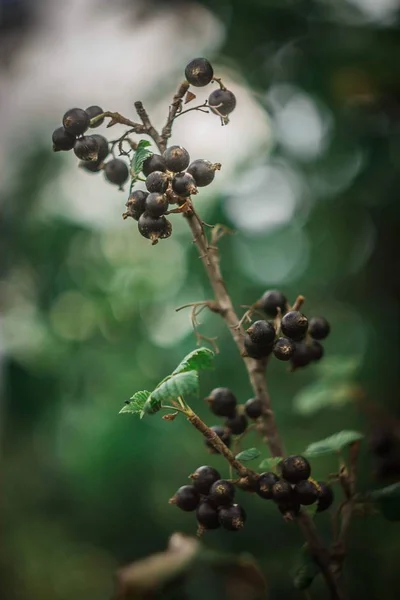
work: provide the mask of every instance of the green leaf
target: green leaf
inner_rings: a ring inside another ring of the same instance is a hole
[[[197,371],[212,368],[215,355],[213,351],[205,347],[200,348],[196,349],[187,355],[173,372],[172,375],[193,370]]]
[[[143,168],[143,164],[146,159],[154,153],[147,148],[152,145],[149,141],[141,139],[138,143],[137,147],[132,159],[131,166],[131,174],[132,182],[136,181]]]
[[[282,457],[272,457],[264,459],[260,464],[259,467],[261,470],[269,472],[270,471],[275,472],[277,465],[283,460]]]
[[[390,521],[400,521],[400,482],[396,483],[371,493],[371,497],[378,505],[383,516]]]
[[[198,395],[198,372],[193,370],[172,375],[162,382],[159,385],[151,394],[149,400],[151,399],[156,402],[163,403],[171,400],[175,400],[180,396],[185,397],[189,395]]]
[[[294,410],[299,414],[306,416],[312,415],[322,409],[328,407],[334,408],[342,406],[352,401],[354,386],[350,381],[338,381],[336,384],[329,380],[324,379],[307,386],[295,396],[293,402]]]
[[[309,551],[307,545],[303,545],[300,556],[299,556],[297,565],[292,572],[292,575],[294,587],[298,590],[304,590],[310,587],[313,581],[320,571],[318,565],[316,564]]]
[[[340,379],[351,378],[356,374],[362,363],[360,356],[347,356],[334,356],[326,358],[318,364],[318,369],[322,377],[336,380]]]
[[[243,462],[254,460],[254,459],[259,457],[261,453],[258,449],[253,447],[245,450],[236,455],[236,459]]]
[[[133,414],[137,414],[141,413],[147,400],[150,395],[150,391],[137,391],[131,398],[129,402],[125,404],[125,405],[119,412],[119,414],[128,413]]]
[[[362,439],[364,437],[362,433],[356,431],[344,430],[324,439],[313,443],[308,446],[303,455],[307,457],[314,457],[326,454],[334,453],[339,451],[344,447]]]

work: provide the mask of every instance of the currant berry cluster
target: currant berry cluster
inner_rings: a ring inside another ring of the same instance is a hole
[[[283,361],[291,361],[292,368],[304,367],[314,361],[318,361],[324,356],[324,349],[320,341],[326,338],[330,331],[330,325],[324,317],[315,317],[310,320],[298,310],[291,310],[286,298],[281,292],[269,289],[254,306],[260,309],[267,315],[276,319],[274,321],[264,320],[255,321],[247,330],[244,340],[246,355],[255,359],[262,359],[273,353],[276,358]]]
[[[261,498],[274,501],[283,515],[288,518],[292,518],[298,515],[300,511],[301,505],[307,506],[317,503],[317,512],[321,512],[329,508],[333,502],[334,498],[333,492],[330,486],[323,482],[318,482],[310,478],[311,472],[311,466],[305,457],[298,455],[291,455],[281,461],[278,465],[279,476],[272,472],[266,472],[261,474],[257,480],[255,491]]]
[[[231,446],[231,435],[240,435],[247,429],[248,423],[247,419],[243,411],[243,407],[239,406],[236,397],[230,389],[221,387],[213,389],[209,396],[205,399],[214,415],[226,418],[224,426],[220,426],[216,425],[211,428],[229,448]],[[205,443],[211,453],[219,453],[213,447],[210,442],[206,439]]]
[[[216,529],[222,526],[225,530],[236,531],[242,529],[246,520],[246,514],[243,508],[234,502],[235,496],[235,486],[230,481],[222,479],[219,472],[211,466],[200,466],[190,477],[193,481],[192,485],[185,485],[179,488],[169,502],[177,506],[184,511],[196,511],[196,516],[199,532]]]

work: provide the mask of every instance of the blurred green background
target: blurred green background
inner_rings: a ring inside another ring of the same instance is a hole
[[[301,452],[310,443],[345,428],[367,430],[372,423],[347,395],[334,394],[346,365],[357,365],[353,377],[370,399],[396,414],[399,394],[399,310],[400,64],[399,9],[396,1],[338,0],[226,0],[200,3],[68,2],[60,3],[1,0],[0,5],[1,70],[0,119],[4,133],[0,148],[1,368],[0,597],[10,600],[99,600],[111,597],[114,571],[119,566],[164,548],[172,531],[195,532],[194,516],[180,512],[166,502],[200,464],[210,464],[229,474],[221,458],[208,455],[199,434],[180,418],[169,424],[157,416],[142,420],[118,413],[125,399],[138,389],[151,389],[196,345],[187,313],[173,310],[182,303],[210,298],[209,285],[183,220],[175,217],[173,238],[152,247],[138,234],[135,223],[120,220],[126,197],[97,176],[77,172],[74,156],[51,153],[51,134],[67,108],[97,103],[133,118],[133,100],[147,99],[159,127],[186,63],[195,55],[207,55],[239,98],[228,128],[220,128],[217,117],[194,113],[181,118],[172,142],[185,144],[192,155],[223,162],[220,182],[195,198],[199,211],[208,223],[225,223],[237,232],[221,241],[223,274],[236,306],[253,303],[267,288],[279,288],[293,301],[298,293],[306,295],[305,314],[327,316],[333,331],[324,348],[333,370],[332,393],[322,397],[328,406],[309,408],[310,385],[322,383],[324,364],[288,374],[285,365],[271,360],[268,379],[278,423],[289,452]],[[284,524],[271,504],[242,493],[249,520],[241,533],[209,532],[204,541],[213,548],[254,554],[266,574],[272,600],[302,597],[292,586],[290,571],[303,540],[297,527]],[[398,525],[376,516],[353,520],[346,573],[353,598],[398,598],[400,545]],[[232,338],[216,316],[201,313],[201,333],[219,337],[216,370],[200,377],[203,397],[215,386],[229,386],[243,403],[252,393]],[[373,458],[363,449],[360,460],[359,490],[376,487]],[[59,47],[41,34],[50,16],[62,31],[69,44]],[[324,478],[338,467],[335,459],[318,459],[312,464],[315,477]],[[327,542],[331,536],[330,516],[322,513],[317,522]],[[201,402],[194,408],[210,426],[218,422]],[[316,579],[310,597],[326,597],[323,583]],[[82,63],[82,71],[66,71],[71,56]],[[252,433],[245,445],[263,448]],[[142,44],[132,54],[127,40]],[[69,10],[76,16],[77,29],[67,18]],[[230,143],[216,155],[220,139]],[[93,19],[78,18],[85,9]],[[117,24],[107,33],[105,23]],[[120,52],[107,63],[109,53]]]

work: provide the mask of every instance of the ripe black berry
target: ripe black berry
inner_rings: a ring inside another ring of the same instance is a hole
[[[237,504],[232,505],[227,507],[222,507],[218,512],[219,516],[219,520],[222,526],[226,529],[230,531],[237,531],[243,528],[244,524],[246,520],[246,514],[243,508]]]
[[[158,239],[163,239],[170,236],[171,232],[171,223],[164,217],[166,216],[154,217],[151,216],[145,212],[141,214],[138,220],[138,227],[139,231],[142,236],[152,240],[153,244],[157,243]]]
[[[273,343],[266,345],[260,344],[253,342],[247,333],[244,338],[244,347],[247,355],[252,358],[256,359],[260,359],[265,357],[269,355],[272,351],[273,347]]]
[[[131,193],[126,203],[130,216],[136,220],[138,220],[145,210],[146,206],[146,198],[150,195],[146,192],[141,190],[136,190]]]
[[[329,335],[330,329],[330,325],[328,321],[323,317],[314,317],[310,320],[309,327],[309,332],[311,336],[316,340],[320,340],[324,339]]]
[[[232,417],[235,415],[237,403],[237,399],[231,390],[227,388],[216,388],[212,390],[209,396],[206,400],[209,404],[211,410],[216,416]]]
[[[205,499],[198,506],[196,512],[196,517],[199,524],[206,529],[210,530],[219,528],[220,525],[218,511],[216,507],[212,505],[209,501]]]
[[[109,145],[108,140],[103,136],[98,134],[94,134],[90,136],[92,138],[97,142],[98,146],[98,156],[97,161],[100,162],[104,161],[107,156],[108,156],[109,152]]]
[[[251,398],[244,404],[244,409],[248,417],[252,419],[256,419],[260,417],[263,411],[263,405],[261,400],[257,398]]]
[[[319,495],[319,491],[315,483],[309,480],[303,480],[295,484],[294,488],[296,495],[298,501],[303,505],[310,505],[317,501]]]
[[[318,500],[317,504],[318,508],[317,507],[317,512],[321,512],[328,509],[332,505],[334,498],[333,489],[325,483],[320,481],[317,482],[319,489]]]
[[[185,170],[188,166],[190,162],[190,158],[189,154],[186,149],[180,146],[174,145],[167,148],[163,154],[164,159],[168,170],[173,172],[178,173]]]
[[[74,146],[74,152],[77,157],[82,160],[87,161],[98,161],[98,153],[99,147],[97,142],[94,138],[94,136],[84,136],[77,139]]]
[[[309,463],[305,457],[298,455],[291,455],[281,461],[278,466],[279,467],[282,478],[289,482],[293,484],[300,482],[298,481],[306,480],[310,477],[311,473],[311,467]]]
[[[262,473],[257,481],[256,493],[264,499],[272,499],[273,495],[273,486],[277,483],[279,479],[277,475],[271,472]]]
[[[309,354],[311,358],[312,361],[318,361],[323,357],[324,353],[324,349],[321,343],[315,340],[312,340],[308,347]]]
[[[213,180],[215,176],[215,170],[221,166],[219,165],[213,165],[210,161],[203,159],[199,159],[192,162],[187,169],[187,172],[191,174],[194,179],[197,186],[202,187],[209,185]]]
[[[75,135],[68,132],[63,127],[59,127],[54,131],[52,135],[53,149],[54,152],[61,151],[66,151],[71,150],[74,146],[76,139]]]
[[[78,165],[81,168],[88,172],[96,173],[102,170],[102,162],[98,160],[96,161],[80,161]]]
[[[93,119],[94,117],[98,116],[104,112],[102,108],[96,105],[95,105],[88,107],[85,111],[89,117],[89,120]],[[96,128],[100,126],[104,121],[104,117],[103,117],[97,121],[92,125],[89,125],[90,128]]]
[[[221,426],[217,425],[210,428],[221,440],[229,448],[231,444],[231,436],[229,430]],[[205,443],[207,447],[211,452],[215,454],[219,454],[219,451],[214,448],[209,440],[205,438]]]
[[[194,473],[190,475],[191,480],[192,478],[194,488],[201,494],[208,494],[210,488],[213,483],[221,478],[220,474],[217,470],[210,466],[200,466]]]
[[[246,430],[248,423],[245,415],[241,414],[236,414],[235,416],[228,418],[225,422],[225,426],[230,430],[232,434],[236,435],[240,435]]]
[[[167,190],[169,179],[167,174],[161,171],[152,171],[146,179],[145,184],[149,192],[154,193],[154,192],[162,194]]]
[[[186,172],[176,174],[172,181],[172,188],[175,194],[183,197],[187,197],[192,194],[196,194],[197,192],[196,182],[195,181],[191,174]]]
[[[304,342],[299,342],[294,344],[294,350],[293,354],[291,358],[291,363],[293,367],[297,368],[307,366],[312,360],[312,356],[310,351],[310,347]]]
[[[235,492],[235,487],[231,482],[221,479],[213,483],[209,491],[208,497],[213,504],[218,507],[232,504],[234,498]]]
[[[145,209],[146,213],[152,217],[159,217],[165,213],[168,209],[168,201],[167,197],[163,194],[157,193],[150,193],[147,197],[145,201]]]
[[[208,99],[208,104],[210,108],[214,113],[223,118],[229,114],[235,109],[236,103],[236,99],[234,95],[231,91],[227,90],[218,89],[213,91],[210,95]]]
[[[285,503],[289,503],[293,502],[295,498],[295,494],[293,489],[290,483],[283,479],[279,479],[272,487],[272,498],[276,503],[280,504]]]
[[[129,170],[125,162],[120,159],[112,159],[105,164],[104,169],[105,178],[111,183],[117,185],[122,189],[122,185],[126,182],[129,176]]]
[[[254,343],[260,345],[268,346],[274,341],[275,335],[275,329],[273,325],[269,322],[264,320],[258,320],[253,323],[247,330],[247,334]]]
[[[281,328],[284,335],[292,339],[297,341],[303,339],[307,332],[308,324],[307,317],[298,311],[290,311],[283,316],[281,323]]]
[[[214,74],[213,69],[210,63],[207,59],[203,58],[196,58],[191,61],[185,68],[185,76],[188,82],[192,85],[196,87],[202,87],[207,85],[212,79]]]
[[[286,313],[287,300],[285,296],[279,291],[275,290],[269,290],[264,293],[259,302],[261,308],[268,316],[275,317],[277,314],[277,310],[279,307],[282,315]]]
[[[276,358],[280,360],[285,361],[290,360],[295,351],[295,347],[293,341],[285,337],[280,337],[275,343],[273,348],[273,352]]]
[[[72,134],[76,136],[81,135],[88,129],[90,121],[89,115],[82,109],[78,108],[74,108],[67,111],[64,115],[62,122],[65,130]]]
[[[166,166],[164,158],[158,154],[153,154],[144,160],[143,164],[142,169],[143,174],[147,177],[151,173],[155,171],[159,171],[163,172],[166,171]]]
[[[177,505],[181,510],[186,511],[192,511],[196,509],[200,501],[200,497],[198,493],[192,485],[186,485],[179,488],[175,495],[170,499],[169,503]]]
[[[286,520],[293,520],[300,512],[301,507],[300,503],[295,500],[291,501],[293,502],[278,504],[278,508],[279,510]]]

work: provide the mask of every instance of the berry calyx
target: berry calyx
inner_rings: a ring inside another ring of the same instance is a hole
[[[245,403],[244,408],[244,410],[247,416],[251,419],[255,419],[259,418],[262,414],[263,410],[263,405],[261,400],[257,398],[251,398]]]
[[[179,488],[175,494],[169,501],[170,504],[174,504],[182,510],[187,512],[194,511],[197,507],[200,501],[200,497],[198,493],[192,485],[186,485]]]
[[[76,139],[75,135],[65,130],[64,127],[59,127],[53,131],[52,137],[53,147],[54,152],[71,150],[74,147]]]
[[[307,333],[308,325],[308,321],[307,317],[298,311],[291,311],[282,316],[281,327],[283,334],[293,340],[297,341],[303,339]]]
[[[165,161],[166,166],[168,170],[173,172],[178,173],[185,170],[188,166],[190,162],[190,158],[189,154],[186,149],[178,145],[174,145],[167,148],[162,155]]]
[[[175,175],[172,181],[172,188],[175,194],[182,197],[187,197],[193,194],[197,193],[196,183],[192,175],[187,172],[179,173]]]
[[[229,448],[231,444],[231,436],[229,431],[227,428],[217,425],[210,428],[221,440]],[[205,444],[212,454],[219,454],[219,451],[214,448],[209,439],[205,439]]]
[[[194,473],[190,475],[191,480],[192,478],[194,488],[201,494],[208,494],[211,486],[214,482],[221,479],[220,473],[217,470],[210,466],[200,466]]]
[[[126,182],[129,176],[129,171],[127,166],[125,162],[120,159],[112,159],[105,164],[104,169],[104,174],[106,179],[111,183],[119,186],[120,189],[122,189],[122,185]]]
[[[235,416],[228,418],[225,422],[225,426],[230,430],[233,435],[239,435],[243,433],[247,428],[248,422],[244,414],[236,414]]]
[[[167,190],[169,179],[167,174],[161,171],[153,171],[147,176],[145,183],[147,190],[152,193],[156,192],[162,194]]]
[[[293,356],[295,349],[295,345],[291,339],[284,337],[280,337],[275,343],[273,349],[274,356],[279,360],[284,361],[288,361]]]
[[[90,137],[94,139],[97,143],[98,147],[98,156],[97,161],[99,162],[103,162],[108,155],[109,153],[109,144],[107,139],[103,136],[99,134],[94,134],[90,136]]]
[[[235,487],[231,482],[221,479],[213,483],[209,491],[208,497],[213,504],[218,507],[232,504],[234,498],[235,492]]]
[[[152,217],[159,217],[164,214],[168,209],[168,201],[167,197],[163,194],[159,193],[149,193],[145,201],[145,209],[146,213]]]
[[[246,514],[244,510],[241,506],[237,504],[232,505],[227,507],[223,507],[218,511],[220,524],[226,529],[230,531],[238,531],[243,528],[246,520]]]
[[[219,528],[220,524],[218,512],[217,508],[211,504],[212,503],[205,498],[198,506],[196,510],[196,517],[199,525],[206,529],[211,530]]]
[[[311,474],[311,467],[308,461],[305,457],[298,455],[290,455],[282,460],[278,465],[282,478],[291,483],[295,484],[303,480],[307,480]]]
[[[273,347],[273,343],[266,345],[260,344],[253,342],[247,333],[244,338],[244,346],[247,356],[258,360],[267,357],[272,351]]]
[[[153,245],[157,243],[160,238],[165,238],[170,236],[172,227],[170,222],[163,216],[157,217],[153,217],[146,212],[145,212],[140,215],[138,222],[138,228],[141,235],[152,241]]]
[[[87,161],[98,161],[98,153],[99,147],[97,142],[94,136],[84,136],[77,139],[74,146],[74,152],[77,157],[82,160]]]
[[[319,489],[316,484],[312,481],[308,480],[303,480],[294,485],[294,489],[298,502],[303,505],[310,505],[317,501],[319,496]]]
[[[288,503],[292,503],[295,499],[295,494],[293,489],[290,483],[284,479],[279,479],[272,487],[272,498],[275,502],[279,504]]]
[[[142,167],[143,174],[147,177],[151,173],[155,171],[159,171],[164,172],[166,171],[166,166],[164,158],[158,154],[153,154],[144,160]]]
[[[210,184],[214,179],[215,175],[215,171],[220,169],[221,165],[219,163],[213,164],[209,161],[204,159],[197,159],[191,163],[187,169],[187,172],[191,174],[195,181],[197,187],[204,187]]]
[[[262,473],[257,481],[256,492],[261,498],[266,499],[273,499],[273,486],[279,481],[279,477],[275,473],[271,472]]]
[[[332,504],[334,500],[334,496],[332,488],[324,482],[318,481],[317,484],[319,488],[318,500],[317,504],[318,508],[317,507],[317,512],[321,512],[328,509]]]
[[[212,112],[216,114],[222,118],[226,118],[236,107],[236,99],[233,93],[228,90],[218,89],[213,91],[210,95],[208,99],[208,105]]]
[[[253,323],[247,330],[246,334],[250,337],[251,341],[258,345],[268,346],[274,341],[275,335],[275,329],[273,325],[269,322],[264,320],[258,320]]]
[[[104,112],[102,108],[96,105],[92,105],[94,106],[87,107],[85,111],[89,118],[89,120],[91,120]],[[104,120],[104,116],[102,118],[98,120],[93,124],[89,124],[90,129],[91,128],[96,128],[103,124]]]
[[[78,108],[74,108],[69,110],[64,114],[62,122],[65,130],[72,134],[76,136],[81,135],[88,129],[90,121],[89,115],[82,109]]]
[[[215,388],[205,400],[209,405],[211,410],[215,415],[220,416],[227,417],[231,417],[235,416],[236,408],[237,404],[237,400],[235,396],[231,390],[227,388]]]
[[[185,77],[188,82],[192,85],[196,87],[201,87],[205,86],[210,83],[213,78],[214,73],[212,66],[208,60],[204,58],[196,58],[189,62],[185,69]]]
[[[311,355],[309,346],[304,342],[294,343],[294,351],[291,360],[292,367],[295,368],[303,367],[309,365],[312,360],[312,356]]]
[[[259,306],[267,315],[272,317],[276,317],[278,312],[278,307],[280,310],[282,315],[286,313],[287,299],[280,291],[276,290],[267,290],[263,295],[259,301]]]
[[[309,332],[312,338],[316,340],[320,340],[324,339],[329,335],[330,331],[330,325],[328,321],[323,317],[314,317],[310,320],[309,327]]]
[[[315,340],[312,340],[308,347],[309,354],[312,361],[320,361],[324,354],[324,349],[321,343]]]
[[[129,215],[137,221],[145,211],[146,207],[146,199],[149,193],[142,190],[136,190],[131,193],[126,203],[126,207],[128,208]]]

